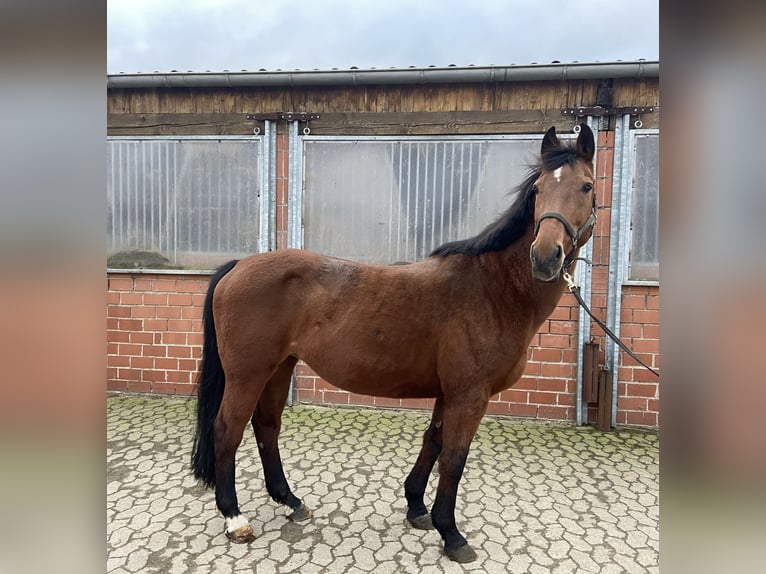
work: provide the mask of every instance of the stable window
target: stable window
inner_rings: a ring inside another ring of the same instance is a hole
[[[631,206],[630,247],[627,278],[629,282],[651,282],[656,283],[659,279],[659,133],[655,130],[636,130],[633,135]]]
[[[254,253],[258,250],[261,183],[260,168],[261,143],[259,138],[109,138],[107,150],[107,224],[108,268],[175,268],[210,269],[230,259]]]
[[[310,136],[303,139],[304,191],[304,245],[307,249],[359,261],[388,264],[421,260],[442,243],[473,236],[506,210],[513,200],[513,192],[539,154],[540,136],[437,136],[387,137]],[[563,133],[562,140],[572,136]]]

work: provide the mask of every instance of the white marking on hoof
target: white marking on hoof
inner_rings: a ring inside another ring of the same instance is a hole
[[[556,180],[556,181],[560,183],[562,175],[562,167],[560,167],[555,170],[554,169],[553,175]]]
[[[242,527],[249,526],[249,521],[243,516],[245,515],[240,515],[225,518],[226,526],[226,532],[232,533]]]

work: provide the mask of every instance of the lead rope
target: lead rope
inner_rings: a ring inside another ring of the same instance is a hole
[[[598,318],[593,314],[583,299],[580,294],[580,287],[574,281],[571,275],[566,270],[569,266],[568,264],[562,271],[562,276],[566,283],[569,290],[574,296],[579,304],[586,312],[599,326],[618,346],[635,360],[642,366],[659,378],[659,372],[650,367],[634,354],[634,352],[626,345]],[[582,258],[572,259],[572,262],[578,259],[582,259],[588,263],[590,262]]]

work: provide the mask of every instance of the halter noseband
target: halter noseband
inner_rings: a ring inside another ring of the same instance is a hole
[[[534,237],[536,238],[538,233],[539,227],[543,220],[549,218],[555,219],[561,222],[572,240],[573,245],[570,255],[578,248],[580,238],[589,230],[595,226],[597,219],[594,205],[591,213],[587,221],[576,231],[564,216],[557,212],[546,212],[542,214],[535,224],[534,231]]]

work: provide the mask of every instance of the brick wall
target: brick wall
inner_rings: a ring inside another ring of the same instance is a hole
[[[208,274],[130,273],[110,273],[108,278],[107,315],[108,390],[165,394],[191,395],[196,392],[194,383],[201,353],[202,335],[202,308],[209,278]],[[578,308],[573,297],[567,294],[535,337],[528,353],[529,362],[522,378],[516,386],[493,397],[488,408],[488,414],[574,421],[577,358],[576,353]],[[659,367],[659,332],[658,287],[631,287],[623,289],[622,328],[624,339],[650,366]],[[658,423],[658,385],[652,376],[621,354],[617,423],[655,427]],[[316,376],[310,368],[301,364],[296,371],[295,401],[301,402],[430,409],[434,400],[403,400],[357,395],[339,390]],[[599,334],[596,326],[592,334]]]

